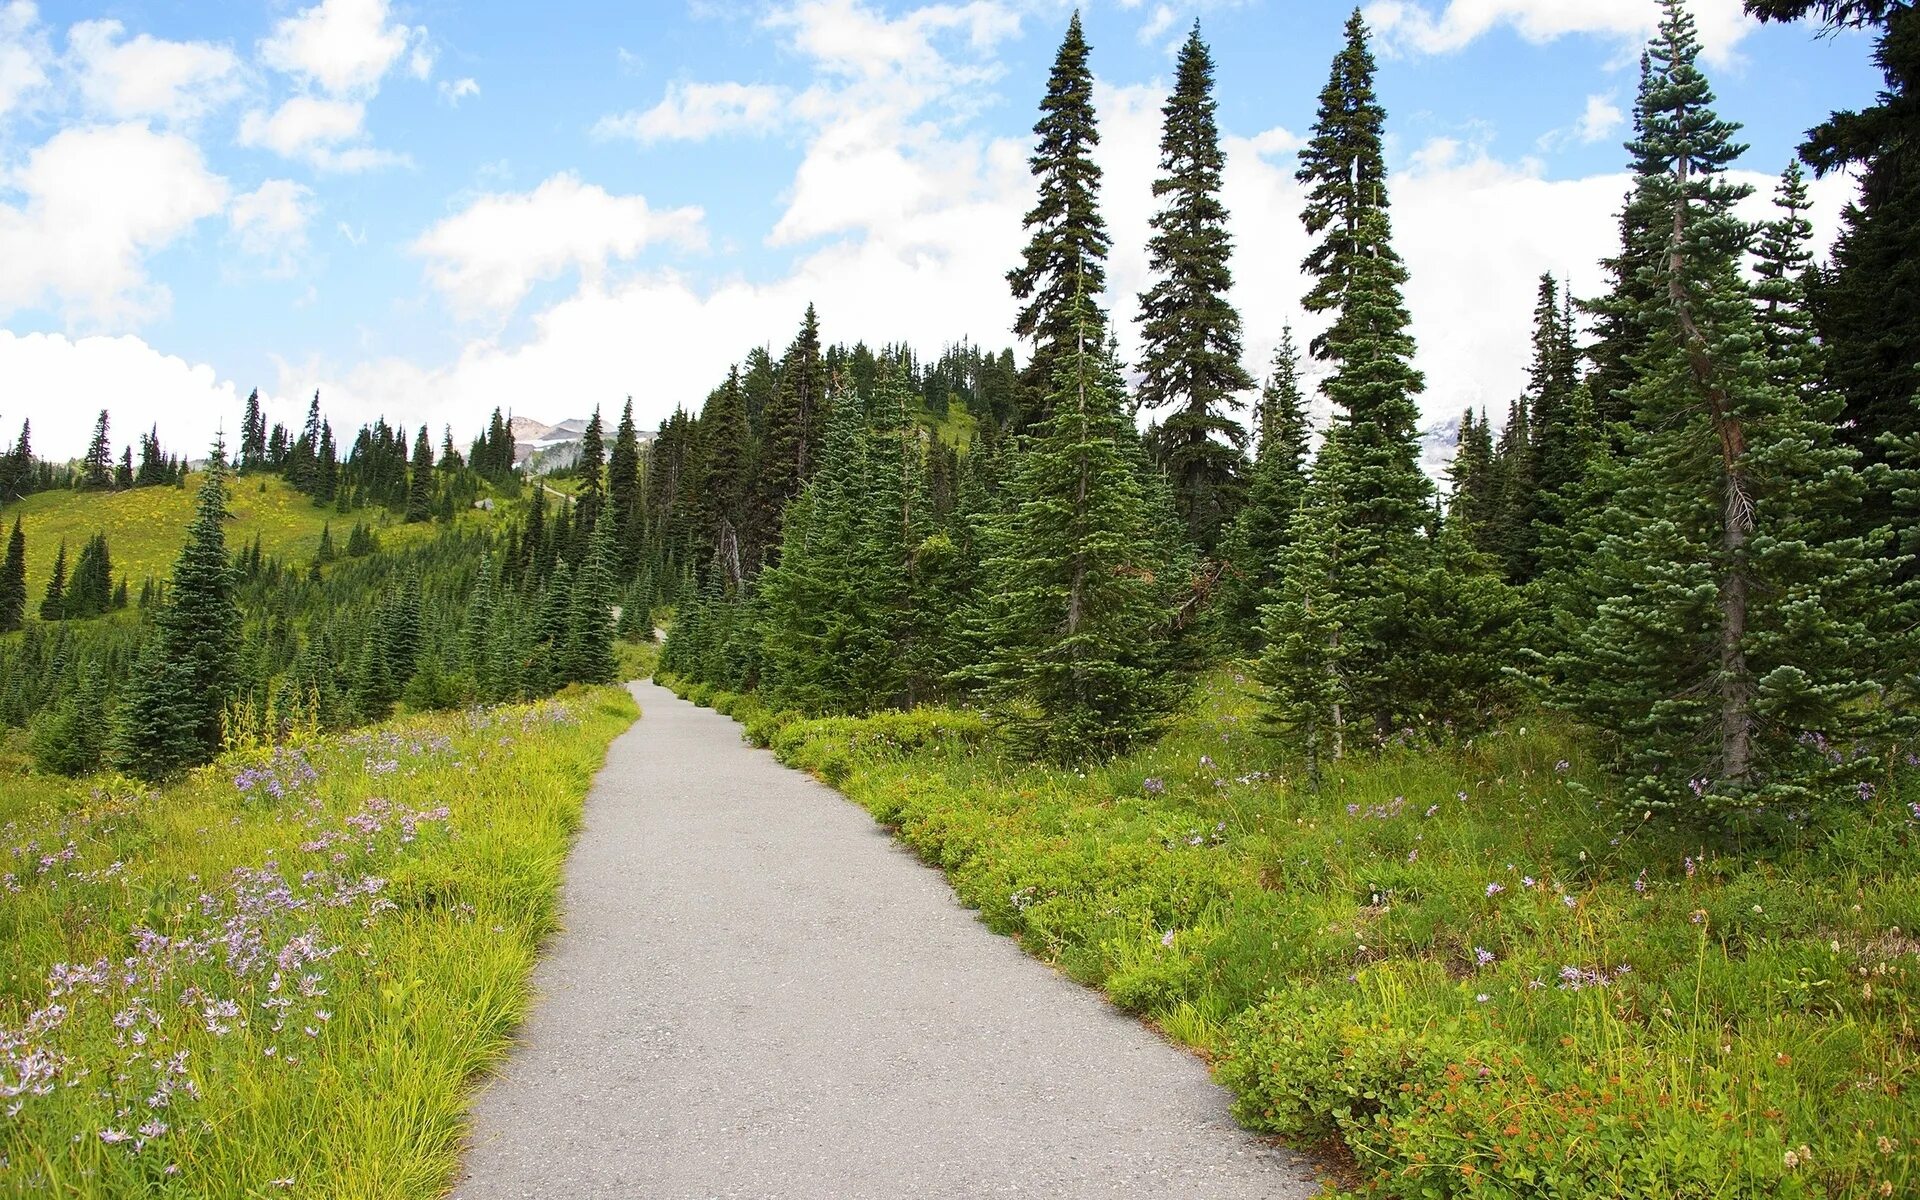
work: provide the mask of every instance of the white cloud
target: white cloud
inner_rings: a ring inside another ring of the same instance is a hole
[[[601,118],[594,128],[595,136],[631,138],[645,145],[672,140],[697,141],[728,133],[766,133],[779,125],[790,94],[786,89],[770,85],[734,83],[674,83],[669,84],[664,98],[654,107]]]
[[[157,133],[137,121],[117,125],[67,128],[30,153],[25,165],[5,175],[5,186],[25,195],[21,206],[0,205],[0,291],[0,314],[41,306],[61,311],[70,324],[97,325],[143,319],[166,310],[170,297],[166,287],[148,281],[146,259],[225,207],[229,191],[225,180],[209,171],[197,145],[178,134]]]
[[[1499,26],[1509,26],[1530,42],[1540,43],[1571,34],[1595,34],[1624,41],[1636,47],[1654,33],[1659,17],[1659,0],[1447,0],[1437,15],[1429,0],[1373,0],[1363,13],[1387,50],[1437,54],[1457,51]],[[1741,39],[1756,26],[1742,9],[1742,0],[1693,0],[1690,6],[1699,27],[1703,48],[1710,61],[1726,62]]]
[[[1589,95],[1581,117],[1575,126],[1574,134],[1583,144],[1591,144],[1603,141],[1615,135],[1625,123],[1624,112],[1606,95]]]
[[[270,114],[260,109],[246,113],[237,135],[240,145],[267,148],[285,157],[303,160],[320,170],[348,173],[405,163],[406,157],[366,144],[364,101],[299,95],[291,98]]]
[[[99,409],[108,408],[117,441],[124,443],[157,424],[166,447],[199,458],[223,425],[231,448],[237,429],[244,393],[206,364],[194,364],[160,353],[136,336],[70,338],[59,333],[16,333],[0,328],[0,376],[8,380],[7,411],[0,411],[10,441],[23,418],[31,418],[34,446],[42,452],[57,457],[78,454],[86,444]]]
[[[458,213],[432,226],[411,245],[409,252],[427,260],[427,278],[463,315],[504,314],[516,307],[537,282],[553,279],[574,268],[591,283],[611,260],[630,260],[647,246],[663,242],[693,248],[704,244],[703,214],[695,207],[656,211],[639,195],[617,196],[565,172],[550,178],[529,193],[484,195]]]
[[[292,180],[272,179],[264,182],[253,191],[235,197],[228,211],[230,229],[243,252],[264,262],[269,273],[280,275],[292,274],[308,245],[307,228],[315,210],[313,189]]]
[[[44,27],[39,24],[36,6],[28,0],[13,0],[0,5],[0,118],[19,107],[29,98],[46,87],[52,54]]]
[[[402,56],[425,43],[426,30],[391,21],[388,0],[323,0],[319,3],[279,22],[260,46],[261,58],[270,66],[333,94],[369,93]],[[429,55],[423,70],[417,57],[412,70],[423,79],[432,62]]]
[[[438,85],[439,95],[449,104],[457,107],[464,98],[479,95],[481,90],[476,80],[470,77],[464,77],[455,81],[443,81]]]
[[[124,25],[117,20],[96,20],[77,23],[68,30],[68,46],[82,96],[89,108],[114,119],[151,117],[174,122],[191,121],[239,96],[241,89],[240,62],[229,47],[203,42],[180,42],[157,39],[143,33],[126,40]]]

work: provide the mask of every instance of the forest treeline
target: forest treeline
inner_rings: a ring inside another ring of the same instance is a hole
[[[1768,222],[1741,221],[1738,125],[1719,116],[1685,0],[1668,0],[1641,61],[1625,198],[1602,295],[1582,298],[1541,277],[1528,386],[1504,414],[1467,413],[1444,495],[1419,468],[1419,373],[1403,297],[1408,272],[1394,248],[1382,109],[1363,15],[1351,15],[1298,166],[1311,248],[1303,306],[1320,330],[1302,347],[1287,330],[1260,386],[1247,375],[1232,280],[1211,55],[1195,23],[1166,102],[1138,362],[1120,363],[1103,298],[1107,252],[1089,50],[1076,14],[1058,51],[1035,126],[1030,244],[1007,276],[1033,356],[964,454],[955,454],[919,420],[919,380],[883,354],[869,384],[820,357],[811,313],[756,424],[737,370],[695,416],[676,415],[686,447],[658,446],[650,489],[676,516],[653,562],[688,585],[662,663],[670,672],[809,713],[856,712],[939,700],[980,705],[1032,753],[1065,761],[1108,756],[1155,734],[1208,662],[1239,654],[1256,664],[1267,730],[1315,771],[1327,761],[1394,741],[1447,739],[1541,703],[1578,719],[1615,772],[1621,807],[1729,829],[1792,821],[1883,788],[1914,719],[1920,434],[1912,381],[1920,353],[1905,278],[1919,223],[1911,183],[1910,9],[1902,3],[1754,1],[1759,16],[1875,26],[1889,90],[1874,111],[1840,114],[1811,133],[1802,157],[1817,173],[1853,165],[1864,180],[1829,267],[1814,265],[1804,168],[1785,169]],[[1316,429],[1302,379],[1311,371],[1332,418]]]

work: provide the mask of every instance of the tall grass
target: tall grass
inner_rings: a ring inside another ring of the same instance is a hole
[[[114,778],[82,786],[8,777],[0,789],[0,1193],[64,1196],[248,1196],[407,1197],[436,1194],[451,1182],[472,1078],[500,1055],[527,1002],[527,979],[541,940],[553,931],[560,870],[589,784],[610,740],[637,715],[625,691],[598,687],[536,704],[413,719],[226,758],[159,792]]]
[[[1399,1196],[1656,1197],[1920,1195],[1920,1109],[1911,1092],[1920,1082],[1920,816],[1910,769],[1842,811],[1803,824],[1799,841],[1742,853],[1649,819],[1620,826],[1606,820],[1605,785],[1564,731],[1531,720],[1460,746],[1393,749],[1342,763],[1317,791],[1255,728],[1245,681],[1222,674],[1160,745],[1084,774],[1033,767],[1001,754],[977,715],[944,710],[810,721],[764,710],[754,698],[687,691],[744,721],[749,736],[839,787],[949,877],[988,924],[1209,1058],[1249,1127],[1332,1149],[1362,1193]]]

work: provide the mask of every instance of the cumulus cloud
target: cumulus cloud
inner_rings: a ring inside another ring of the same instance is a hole
[[[1653,33],[1659,18],[1659,0],[1448,0],[1436,11],[1437,0],[1375,0],[1364,8],[1364,15],[1388,52],[1436,54],[1458,51],[1498,27],[1509,27],[1536,44],[1573,33],[1611,37],[1635,48]],[[1694,0],[1690,6],[1699,27],[1703,48],[1710,61],[1725,62],[1732,56],[1737,45],[1756,25],[1744,12],[1741,0]]]
[[[303,160],[319,170],[348,173],[406,162],[405,156],[370,146],[364,126],[366,110],[364,101],[300,95],[290,98],[271,113],[261,110],[248,111],[241,123],[238,136],[241,146],[263,147],[288,158]]]
[[[230,47],[204,42],[182,42],[157,39],[143,33],[127,39],[124,25],[119,20],[94,20],[77,23],[68,30],[68,46],[82,97],[90,109],[113,119],[152,118],[173,122],[191,121],[241,94],[240,63]]]
[[[786,89],[763,83],[670,83],[664,98],[652,108],[603,117],[594,128],[595,136],[630,138],[644,145],[673,140],[698,141],[729,133],[765,133],[779,126],[789,94]]]
[[[538,282],[557,278],[568,269],[577,270],[590,281],[613,260],[630,260],[647,246],[663,242],[689,248],[704,245],[703,215],[697,207],[655,211],[641,195],[613,195],[571,173],[561,173],[526,193],[485,195],[428,229],[408,249],[427,261],[428,279],[462,315],[505,314],[518,305]]]
[[[21,419],[32,419],[34,446],[53,457],[77,454],[86,445],[97,411],[106,407],[123,442],[157,424],[168,448],[200,456],[216,430],[225,425],[230,446],[245,394],[233,382],[219,378],[213,367],[161,353],[136,336],[96,336],[73,338],[57,333],[16,333],[0,328],[0,376],[8,380],[6,408],[0,411],[9,442],[16,434]]]
[[[52,55],[45,29],[39,22],[36,6],[28,0],[11,0],[0,5],[0,117],[4,117],[49,84],[48,68]]]
[[[235,197],[227,213],[231,232],[243,252],[261,263],[269,274],[282,275],[292,274],[308,245],[307,230],[315,209],[313,189],[292,180],[271,179],[252,191]]]
[[[166,311],[170,297],[166,288],[147,278],[146,258],[226,206],[228,183],[209,170],[198,146],[178,134],[156,132],[138,121],[113,126],[67,128],[33,151],[23,166],[6,174],[5,184],[25,197],[21,205],[0,205],[0,292],[0,315],[42,306],[62,313],[70,324],[97,326],[139,321]]]
[[[325,0],[278,22],[259,46],[261,57],[268,65],[332,94],[371,92],[400,58],[425,40],[426,30],[392,21],[388,0]],[[423,77],[427,71],[416,68],[415,73]]]

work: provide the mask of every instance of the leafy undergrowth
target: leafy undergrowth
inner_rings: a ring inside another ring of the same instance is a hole
[[[949,877],[987,923],[1208,1057],[1248,1126],[1305,1144],[1339,1138],[1357,1165],[1360,1192],[1371,1195],[1576,1197],[1901,1196],[1920,1194],[1920,1103],[1912,1093],[1920,1054],[1920,821],[1894,789],[1916,790],[1910,772],[1795,845],[1742,856],[1646,820],[1624,830],[1605,820],[1584,787],[1602,788],[1571,738],[1533,723],[1449,749],[1401,749],[1344,764],[1317,791],[1301,785],[1255,728],[1243,683],[1221,676],[1159,746],[1082,775],[1009,761],[976,714],[947,710],[804,721],[698,685],[676,688],[743,721],[749,737],[845,791]]]
[[[0,780],[0,1195],[223,1197],[256,1196],[405,1197],[438,1194],[452,1181],[471,1079],[500,1055],[528,1000],[528,976],[542,938],[554,930],[559,875],[588,787],[609,743],[637,714],[624,690],[598,687],[539,703],[409,719],[271,750],[231,755],[158,792],[116,778],[78,785],[17,776]]]

